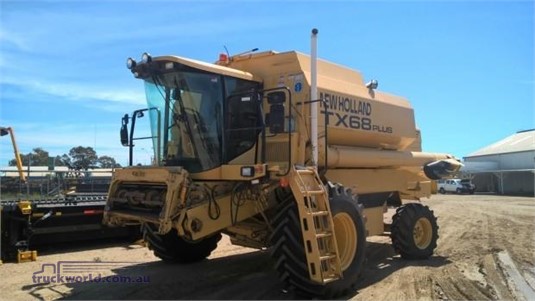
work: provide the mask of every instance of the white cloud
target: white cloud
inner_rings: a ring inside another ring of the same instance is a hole
[[[148,10],[143,7],[146,3],[136,6],[120,4],[116,0],[104,5],[98,2],[96,4],[82,3],[75,5],[64,5],[60,2],[37,6],[30,9],[10,9],[6,7],[3,13],[1,41],[2,37],[23,51],[34,54],[60,54],[71,55],[76,52],[82,55],[87,52],[98,51],[114,45],[129,46],[127,45],[142,43],[148,45],[164,42],[173,46],[186,43],[191,45],[191,38],[207,40],[212,38],[220,41],[222,34],[229,33],[235,35],[241,33],[283,27],[296,22],[295,17],[291,20],[273,22],[273,17],[261,14],[241,16],[233,15],[232,9],[227,15],[221,15],[221,10],[227,10],[228,3],[195,3],[195,5],[184,5],[180,2],[169,4],[168,9]],[[35,26],[40,23],[44,26]]]
[[[85,100],[89,99],[106,102],[121,103],[125,103],[139,105],[145,105],[145,96],[141,86],[137,87],[140,89],[121,89],[113,87],[102,86],[93,84],[69,83],[46,82],[41,80],[17,79],[6,77],[2,77],[0,80],[0,84],[7,84],[16,86],[24,90],[56,96],[73,100]]]
[[[274,28],[284,28],[299,21],[294,18],[282,21],[278,17],[276,22],[266,13],[257,10],[246,15],[239,15],[233,10],[228,10],[228,3],[223,1],[205,3],[173,1],[163,5],[146,2],[135,2],[133,6],[123,1],[74,3],[69,1],[35,2],[23,2],[10,1],[1,4],[0,33],[0,84],[10,85],[14,89],[5,89],[0,98],[4,111],[0,113],[0,125],[15,127],[21,152],[27,153],[36,147],[43,147],[53,155],[61,155],[74,146],[97,146],[97,152],[115,157],[124,165],[128,151],[119,144],[119,114],[107,125],[92,125],[80,124],[64,125],[62,120],[50,120],[46,113],[47,107],[45,101],[55,102],[54,110],[59,107],[57,103],[66,104],[59,109],[67,116],[79,116],[96,116],[106,110],[124,113],[146,105],[142,82],[134,79],[124,67],[126,56],[138,54],[146,50],[172,52],[181,48],[180,53],[191,51],[198,56],[204,55],[207,48],[199,49],[196,44],[216,41],[217,45],[243,39],[240,33],[256,34]],[[30,106],[43,106],[43,114],[30,117],[23,112],[10,110],[19,99]],[[0,141],[0,167],[13,157],[9,140],[2,137]],[[135,152],[142,157],[151,153],[150,145],[142,146],[140,142]],[[244,2],[241,6],[257,6]],[[229,12],[224,16],[220,15],[223,10]],[[80,113],[80,107],[88,109]],[[75,102],[77,106],[69,106]]]
[[[128,90],[112,89],[106,87],[102,87],[76,84],[77,85],[69,84],[48,83],[38,82],[31,82],[29,87],[40,92],[76,100],[83,99],[92,99],[104,101],[133,103],[144,104],[144,94],[137,91]]]
[[[30,51],[32,47],[29,47],[28,42],[19,34],[15,34],[11,32],[9,32],[5,29],[1,27],[0,28],[0,43],[4,44],[4,48],[6,44],[15,46],[16,47],[21,50],[26,51]]]

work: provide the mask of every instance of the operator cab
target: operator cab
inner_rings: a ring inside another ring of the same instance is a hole
[[[253,78],[252,74],[234,69],[173,56],[166,56],[154,58],[145,53],[142,60],[138,65],[133,59],[128,60],[127,65],[136,78],[144,79],[145,89],[150,119],[155,161],[158,166],[182,166],[191,173],[204,172],[232,162],[232,161],[254,148],[254,154],[247,164],[257,164],[263,150],[258,148],[262,146],[261,139],[265,139],[265,116],[262,105],[263,96],[261,82]],[[284,114],[284,109],[273,110],[272,123],[281,122]],[[282,107],[285,99],[285,93],[275,92],[267,95],[275,95],[279,98],[278,107]],[[128,122],[123,119],[122,140],[124,146],[128,135],[124,133]],[[277,128],[284,125],[268,124],[268,129]]]

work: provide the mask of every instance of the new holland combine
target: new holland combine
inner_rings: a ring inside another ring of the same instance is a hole
[[[419,132],[415,124],[414,113],[407,99],[378,91],[376,80],[365,84],[360,73],[342,66],[316,59],[316,29],[312,34],[312,52],[310,57],[298,52],[250,52],[233,56],[221,55],[215,65],[172,55],[153,57],[144,52],[141,60],[128,59],[127,66],[135,77],[144,81],[148,107],[122,119],[121,141],[132,150],[134,139],[127,129],[143,111],[150,116],[155,160],[154,166],[119,168],[113,176],[104,215],[104,222],[114,226],[140,225],[149,248],[163,261],[187,263],[203,260],[216,248],[222,234],[229,235],[233,244],[256,248],[269,248],[282,281],[297,292],[315,296],[334,297],[353,291],[365,258],[366,237],[390,232],[394,249],[404,258],[421,259],[430,257],[436,247],[438,225],[432,210],[415,200],[431,195],[431,180],[443,178],[458,170],[460,163],[448,154],[422,152]],[[391,225],[383,224],[383,215],[389,206],[398,208]]]

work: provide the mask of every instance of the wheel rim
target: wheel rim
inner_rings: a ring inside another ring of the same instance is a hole
[[[427,248],[430,244],[432,240],[432,226],[430,221],[426,217],[422,217],[416,221],[413,231],[413,236],[415,244],[419,249],[423,249]]]
[[[353,220],[349,214],[343,212],[335,215],[333,218],[334,229],[336,237],[336,241],[341,263],[341,270],[343,271],[347,269],[351,264],[356,253],[358,236],[356,226]]]

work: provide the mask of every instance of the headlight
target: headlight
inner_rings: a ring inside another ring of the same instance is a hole
[[[136,64],[136,61],[134,59],[130,58],[128,58],[126,64],[126,65],[128,69],[132,69],[135,68]]]
[[[253,177],[254,175],[254,167],[250,166],[243,166],[245,167],[241,167],[241,171],[240,173],[242,177]]]
[[[143,52],[142,58],[142,62],[144,63],[148,63],[152,61],[152,57],[146,52],[144,54]]]

